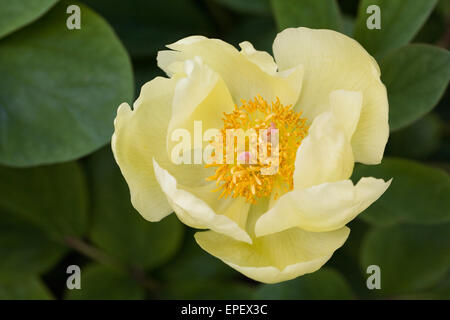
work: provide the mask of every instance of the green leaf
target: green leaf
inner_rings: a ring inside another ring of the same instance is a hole
[[[49,10],[58,0],[24,0],[18,1],[4,0],[0,0],[0,38],[5,36],[26,25],[37,19]]]
[[[195,1],[189,0],[152,1],[144,0],[133,0],[132,3],[121,0],[85,0],[84,2],[108,20],[114,28],[133,58],[147,58],[156,64],[155,56],[158,50],[164,50],[165,45],[175,42],[185,37],[198,34],[206,36],[213,35],[213,24],[210,18]]]
[[[331,299],[342,300],[353,299],[354,296],[349,286],[343,276],[338,272],[330,268],[323,268],[320,270],[283,283],[262,285],[261,286],[256,293],[254,299],[273,300],[316,300]]]
[[[171,282],[175,285],[188,279],[193,282],[206,282],[204,281],[223,279],[227,280],[239,277],[239,273],[205,251],[200,248],[194,240],[194,233],[190,228],[186,234],[184,243],[179,254],[160,270],[160,277],[166,282]]]
[[[74,162],[62,164],[24,169],[0,167],[0,209],[5,213],[14,215],[41,229],[53,239],[63,242],[66,236],[83,236],[87,230],[87,199],[85,178],[78,164]]]
[[[372,229],[371,226],[360,219],[354,219],[346,225],[351,231],[347,240],[340,249],[335,252],[330,260],[327,264],[327,268],[330,267],[341,273],[344,277],[354,293],[359,299],[369,299],[376,298],[376,290],[368,290],[366,283],[367,275],[366,270],[361,270],[360,261],[360,253],[361,243],[368,231]]]
[[[438,12],[440,12],[445,18],[449,19],[450,17],[450,2],[447,0],[439,0],[437,7]]]
[[[24,275],[37,274],[41,274],[49,269],[59,261],[66,250],[62,245],[49,239],[43,232],[36,227],[9,214],[0,211],[0,280],[22,279]]]
[[[417,0],[413,1],[395,0],[362,0],[360,3],[354,36],[366,49],[370,53],[378,59],[382,57],[387,53],[404,45],[411,41],[428,18],[436,4],[438,0]],[[367,24],[367,20],[373,13],[367,13],[366,10],[370,5],[376,5],[380,8],[381,24],[381,29],[368,29]]]
[[[358,217],[372,224],[382,226],[392,225],[399,222],[407,222],[413,224],[435,224],[450,221],[450,178],[448,174],[442,170],[430,167],[413,161],[396,158],[384,158],[382,164],[375,166],[370,166],[360,165],[356,166],[352,179],[356,182],[362,177],[369,177],[382,178],[386,180],[394,178],[388,190],[381,197]]]
[[[340,31],[342,28],[342,22],[338,6],[336,0],[323,0],[319,1],[315,0],[272,0],[273,10],[280,31],[290,27],[306,27],[320,29],[330,29]]]
[[[445,34],[447,29],[446,20],[444,16],[440,14],[437,6],[421,29],[411,42],[416,43],[423,43],[436,44],[442,47],[447,47],[444,45],[440,45],[440,42],[443,43],[442,40],[445,39]]]
[[[176,283],[170,283],[162,294],[162,299],[193,300],[248,300],[252,298],[256,289],[249,284],[236,281],[227,281],[214,279],[206,281],[194,281],[190,279],[186,279],[182,282]]]
[[[101,265],[97,265],[93,264],[86,267],[81,267],[81,289],[66,290],[65,298],[71,300],[136,300],[145,298],[145,290],[133,279],[127,274],[115,269]]]
[[[354,28],[355,24],[355,18],[351,16],[347,15],[343,15],[342,20],[342,27],[343,33],[350,37],[353,37]]]
[[[391,53],[381,62],[382,79],[388,89],[389,107],[389,119],[391,131],[399,129],[411,124],[419,119],[434,108],[444,93],[450,79],[450,54],[447,50],[428,45],[414,44],[406,46]]]
[[[429,114],[424,117],[410,126],[395,132],[391,133],[387,147],[387,153],[392,156],[398,156],[408,158],[422,159],[427,157],[434,153],[439,148],[443,131],[443,125],[441,119],[435,114]]]
[[[406,300],[450,300],[450,276],[447,276],[447,278],[443,280],[440,280],[438,284],[434,287],[423,292],[406,295],[401,296],[400,298]]]
[[[264,15],[268,15],[271,13],[270,0],[244,0],[246,1],[238,0],[214,0],[214,1],[223,5],[231,9],[242,13],[255,14]]]
[[[194,231],[190,228],[186,234],[184,243],[178,255],[162,268],[157,271],[156,275],[165,285],[163,291],[155,298],[172,299],[250,299],[254,292],[255,288],[246,284],[235,280],[242,278],[239,273],[218,259],[212,256],[200,248],[194,240]]]
[[[139,96],[142,86],[146,83],[158,76],[166,77],[165,72],[159,69],[154,61],[134,61],[133,64],[135,79],[135,96]]]
[[[54,298],[48,289],[43,283],[40,279],[32,277],[24,277],[17,281],[12,281],[0,282],[0,300],[50,300]]]
[[[128,187],[115,162],[110,148],[104,148],[89,158],[87,164],[92,194],[93,225],[91,231],[91,238],[93,242],[109,254],[132,265],[147,269],[154,268],[164,263],[174,255],[180,247],[184,228],[174,215],[168,217],[157,223],[148,222],[132,207]]]
[[[253,44],[256,49],[272,53],[272,45],[277,33],[276,27],[274,21],[266,17],[249,17],[240,21],[234,25],[231,29],[226,35],[225,40],[230,43],[238,47],[239,43],[243,41],[249,41]],[[255,34],[255,29],[259,31]]]
[[[27,166],[60,162],[75,159],[91,152],[109,141],[113,131],[113,121],[118,105],[122,102],[131,100],[133,93],[133,81],[131,65],[126,52],[112,30],[106,22],[84,5],[79,4],[81,11],[81,30],[71,30],[66,27],[66,7],[74,2],[64,1],[57,5],[44,17],[35,23],[0,41],[0,74],[8,76],[0,77],[0,163],[12,166]]]
[[[381,294],[387,295],[419,292],[437,284],[439,280],[443,278],[450,268],[450,224],[433,226],[422,226],[400,225],[387,228],[377,228],[371,231],[364,240],[361,249],[361,261],[363,269],[370,265],[379,265],[381,273]]]

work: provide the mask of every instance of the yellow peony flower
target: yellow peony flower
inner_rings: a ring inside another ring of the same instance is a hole
[[[195,239],[203,249],[250,278],[267,283],[284,281],[318,270],[346,240],[350,231],[345,225],[380,197],[391,183],[370,177],[362,178],[355,186],[350,179],[355,162],[366,164],[380,164],[388,137],[388,101],[385,87],[380,80],[380,70],[375,60],[353,39],[333,31],[299,28],[285,30],[277,35],[273,45],[274,58],[265,52],[255,50],[249,42],[242,42],[240,51],[221,40],[192,36],[167,46],[170,50],[158,52],[158,65],[170,78],[158,77],[145,84],[132,110],[125,102],[118,109],[112,143],[113,153],[130,188],[132,204],[148,221],[159,221],[174,211],[180,220],[190,227],[209,230],[196,233]],[[277,154],[276,170],[270,174],[262,174],[270,165],[248,150],[231,149],[236,158],[233,162],[220,163],[216,148],[211,154],[212,163],[188,163],[189,157],[200,160],[203,149],[225,139],[227,129],[268,130],[257,135],[258,143],[265,140],[272,155]],[[178,155],[179,128],[191,134],[195,141],[188,148],[190,152],[178,165],[173,157]],[[219,130],[208,137],[200,135],[211,129]],[[267,141],[272,136],[268,132],[276,132],[278,141]]]

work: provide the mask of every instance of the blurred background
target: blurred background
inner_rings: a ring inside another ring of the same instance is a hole
[[[82,2],[57,0],[0,0],[0,299],[381,299],[450,299],[450,95],[447,89],[450,76],[450,0],[344,0],[172,0],[160,1],[138,0],[87,0]],[[251,281],[200,249],[193,238],[194,230],[185,227],[172,215],[158,223],[148,223],[132,208],[128,189],[109,149],[116,109],[121,102],[133,103],[144,83],[164,73],[156,67],[156,53],[166,45],[186,36],[198,34],[222,39],[236,46],[242,41],[251,41],[256,49],[269,51],[277,31],[298,26],[333,29],[355,38],[378,60],[389,95],[391,133],[383,163],[377,166],[356,166],[353,180],[365,175],[395,180],[384,196],[348,226],[352,229],[348,240],[320,271],[283,283],[268,286]],[[381,8],[381,30],[369,30],[365,24],[370,15],[366,10],[373,3]],[[67,288],[67,268],[72,265],[81,267],[81,290]],[[381,289],[368,290],[369,265],[378,265],[381,271]],[[80,29],[68,29],[67,21],[75,11],[67,11],[70,4],[80,7]]]

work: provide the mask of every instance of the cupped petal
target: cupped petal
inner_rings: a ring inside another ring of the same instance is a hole
[[[332,112],[325,112],[315,118],[308,132],[308,136],[303,140],[297,151],[294,174],[293,176],[295,189],[305,188],[327,182],[332,182],[347,179],[351,176],[354,164],[354,160],[351,145],[339,123]]]
[[[253,63],[257,65],[260,69],[267,73],[271,75],[275,75],[277,71],[277,66],[272,56],[268,53],[264,51],[260,51],[255,49],[251,43],[247,41],[243,41],[239,45],[241,49],[241,54],[242,54]]]
[[[313,232],[325,232],[340,229],[366,209],[382,195],[390,185],[391,181],[386,182],[381,179],[376,179],[371,177],[362,178],[355,186],[351,180],[347,180],[331,183],[326,183],[309,188],[300,190],[294,190],[284,195],[276,202],[274,206],[258,219],[255,228],[255,232],[257,236],[263,236],[296,227]]]
[[[198,154],[194,155],[196,159],[186,159],[192,162],[198,163],[202,161],[203,146],[210,141],[203,141],[203,134],[210,129],[214,129],[217,135],[223,124],[222,118],[224,113],[230,113],[234,108],[234,104],[230,94],[224,82],[216,72],[203,63],[200,57],[197,57],[192,60],[186,60],[184,68],[185,71],[184,76],[180,76],[176,84],[172,108],[173,109],[167,133],[168,149],[168,153],[173,157],[178,155],[172,155],[172,151],[177,151],[174,148],[179,142],[180,137],[184,135],[180,130],[187,132],[186,136],[190,138],[188,142],[182,141],[186,146],[187,151],[195,150]]]
[[[274,57],[280,71],[292,68],[300,64],[304,66],[304,75],[302,93],[296,105],[297,109],[303,111],[306,118],[311,119],[330,108],[328,99],[330,92],[341,89],[362,92],[363,100],[360,118],[352,139],[352,146],[356,161],[368,164],[380,164],[389,135],[388,114],[388,102],[386,89],[380,79],[380,70],[375,60],[367,53],[363,47],[354,40],[340,33],[329,30],[314,30],[306,28],[289,28],[278,34],[273,45]]]
[[[130,108],[128,104],[124,103],[118,109],[116,118],[114,122],[115,130],[112,139],[112,149],[117,163],[130,189],[132,204],[143,217],[150,221],[159,221],[173,211],[170,206],[155,177],[153,167],[153,158],[157,158],[160,163],[165,164],[171,163],[166,151],[166,141],[162,139],[166,134],[171,112],[171,106],[176,80],[158,77],[143,86],[139,97],[134,104],[134,111]]]
[[[229,114],[234,108],[234,104],[231,96],[225,84],[218,74],[204,64],[200,57],[185,62],[185,71],[186,77],[180,78],[177,82],[172,106],[173,110],[172,117],[169,124],[169,131],[171,129],[192,126],[194,121],[199,120],[203,122],[204,129],[215,128],[219,129],[223,126],[222,117],[224,112]]]
[[[254,280],[266,283],[275,283],[292,279],[305,274],[315,272],[329,260],[335,250],[342,246],[349,234],[349,229],[345,227],[339,230],[322,233],[314,233],[295,228],[278,233],[253,239],[253,244],[237,241],[226,236],[212,231],[196,232],[195,238],[200,247],[241,273]]]
[[[249,207],[242,199],[217,199],[217,193],[214,198],[207,196],[212,194],[212,185],[201,186],[194,188],[182,185],[178,183],[176,178],[166,170],[160,167],[156,160],[154,162],[154,170],[156,178],[166,196],[168,201],[180,220],[187,225],[199,229],[210,229],[236,240],[251,243],[252,241],[250,237],[245,230],[245,226],[247,214]],[[189,170],[182,170],[185,175],[189,174]],[[197,179],[195,172],[193,172],[193,180]],[[206,196],[207,200],[202,197]]]
[[[248,43],[244,45],[244,52],[240,52],[234,47],[221,40],[215,39],[210,39],[200,36],[192,36],[185,38],[166,47],[175,51],[166,50],[158,52],[158,66],[162,69],[171,77],[180,67],[178,62],[192,59],[196,56],[200,56],[205,64],[218,73],[225,82],[232,96],[235,103],[239,104],[241,100],[250,100],[259,95],[268,101],[275,101],[277,96],[284,105],[292,105],[296,104],[301,90],[303,74],[303,67],[299,64],[286,69],[282,72],[272,73],[274,67],[270,62],[267,56],[260,51],[255,52],[249,55],[250,49]]]

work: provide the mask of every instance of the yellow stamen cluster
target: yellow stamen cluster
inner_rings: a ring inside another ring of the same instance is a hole
[[[234,163],[226,163],[226,161],[216,162],[206,165],[206,167],[216,167],[215,174],[206,179],[210,181],[216,181],[218,188],[212,191],[221,191],[219,198],[230,196],[234,198],[242,196],[250,203],[255,203],[258,198],[265,197],[272,195],[276,198],[285,192],[293,189],[293,175],[295,167],[296,152],[308,130],[305,119],[301,117],[301,113],[297,113],[293,110],[291,105],[283,106],[278,98],[270,104],[260,96],[248,101],[242,100],[242,106],[236,106],[231,113],[224,113],[224,126],[221,131],[223,144],[226,140],[227,129],[240,129],[245,130],[254,129],[258,136],[258,141],[265,139],[269,155],[276,147],[278,152],[277,171],[272,174],[262,174],[260,170],[271,166],[261,158],[262,152],[257,152],[257,159],[255,163],[236,161],[242,153],[234,144],[235,159]],[[260,135],[260,130],[265,129],[269,132],[274,128],[278,130],[278,145],[273,146],[269,134],[268,139]],[[247,161],[249,152],[243,153]]]

